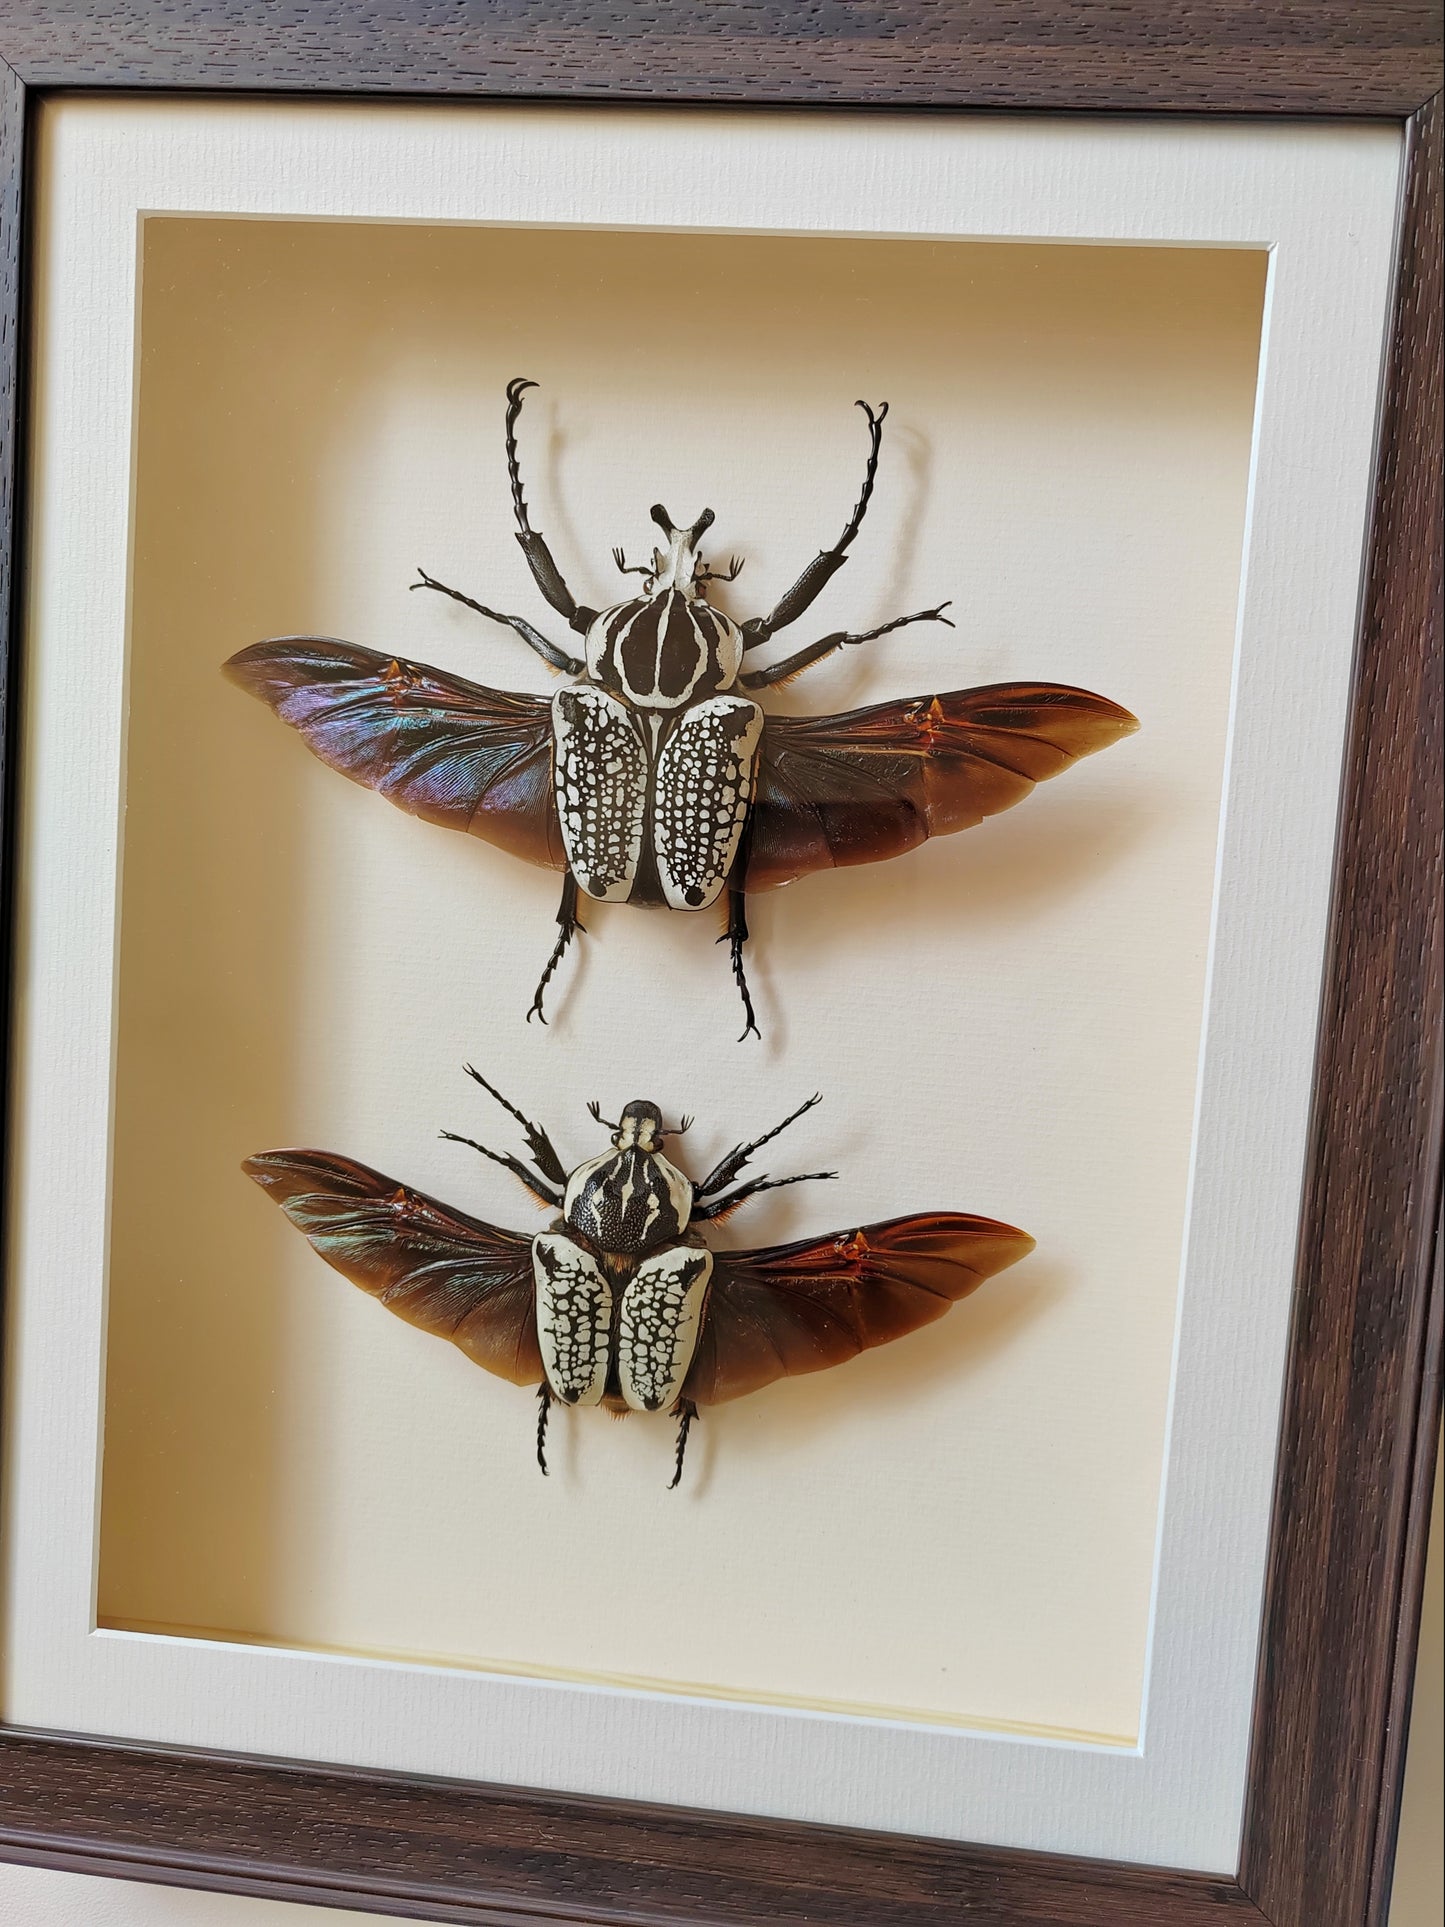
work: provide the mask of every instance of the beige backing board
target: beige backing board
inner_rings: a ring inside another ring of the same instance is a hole
[[[1268,257],[1251,251],[159,218],[144,221],[99,1622],[1129,1741],[1139,1725]],[[811,879],[753,904],[751,966],[766,1042],[745,1046],[715,920],[594,907],[545,1034],[521,1021],[553,934],[556,877],[407,818],[331,773],[218,674],[225,656],[268,633],[333,633],[510,688],[546,690],[548,674],[511,634],[409,586],[417,565],[558,635],[514,544],[501,442],[501,388],[515,373],[538,379],[521,427],[530,502],[578,596],[596,604],[623,594],[608,551],[648,547],[647,505],[717,510],[712,556],[746,558],[725,605],[741,616],[766,607],[848,516],[867,443],[855,395],[892,404],[875,503],[846,570],[783,647],[952,598],[957,628],[910,628],[817,668],[775,700],[800,713],[1014,677],[1083,684],[1130,706],[1144,729],[985,827],[873,869]],[[584,1104],[647,1095],[699,1119],[683,1145],[695,1173],[819,1089],[826,1101],[771,1151],[770,1170],[838,1168],[841,1180],[762,1199],[720,1235],[749,1246],[921,1208],[976,1210],[1026,1226],[1039,1250],[932,1329],[831,1373],[780,1385],[705,1418],[683,1488],[669,1494],[670,1427],[564,1413],[546,1483],[531,1460],[531,1401],[370,1304],[313,1255],[237,1169],[246,1153],[288,1143],[342,1150],[518,1230],[540,1221],[505,1175],[436,1136],[441,1126],[511,1149],[506,1121],[460,1073],[468,1059],[549,1128],[568,1162],[602,1147]]]

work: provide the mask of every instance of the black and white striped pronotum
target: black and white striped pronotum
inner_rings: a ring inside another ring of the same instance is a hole
[[[662,539],[647,564],[615,563],[641,579],[641,593],[601,611],[578,604],[530,517],[522,487],[515,431],[528,381],[508,385],[504,440],[520,544],[542,596],[585,642],[580,658],[541,634],[523,617],[498,612],[423,573],[414,586],[436,590],[512,630],[569,682],[550,700],[486,688],[413,662],[324,637],[281,637],[243,650],[226,665],[233,678],[272,707],[330,765],[426,820],[463,830],[564,873],[558,937],[528,1013],[541,1016],[544,991],[576,928],[579,892],[597,900],[702,911],[728,892],[727,934],[748,1032],[757,1031],[742,962],[748,894],[819,870],[880,860],[1004,810],[1078,758],[1103,748],[1138,726],[1126,709],[1085,691],[1053,684],[997,684],[813,718],[766,717],[752,693],[785,682],[842,647],[865,642],[917,621],[948,622],[945,603],[856,632],[837,630],[765,667],[746,669],[747,655],[803,616],[845,561],[873,495],[886,408],[862,404],[871,437],[862,490],[839,539],[811,560],[767,615],[738,622],[709,601],[709,585],[737,579],[739,560],[722,572],[705,567],[698,545],[715,518],[711,509],[679,528],[660,504],[650,511]]]
[[[989,1219],[950,1213],[919,1214],[761,1250],[712,1252],[697,1231],[762,1191],[837,1174],[819,1171],[781,1179],[739,1177],[752,1155],[819,1101],[815,1096],[771,1130],[731,1151],[696,1185],[663,1152],[670,1132],[656,1103],[634,1100],[611,1125],[611,1148],[567,1172],[548,1136],[470,1067],[467,1072],[523,1127],[531,1162],[443,1132],[511,1171],[540,1203],[562,1214],[549,1229],[531,1238],[464,1215],[347,1157],[310,1150],[273,1151],[247,1159],[245,1167],[328,1262],[407,1322],[450,1340],[487,1371],[538,1389],[537,1459],[544,1473],[546,1428],[552,1403],[671,1415],[678,1419],[673,1486],[681,1477],[688,1434],[699,1408],[753,1392],[783,1376],[819,1370],[924,1326],[1034,1246],[1028,1234]]]

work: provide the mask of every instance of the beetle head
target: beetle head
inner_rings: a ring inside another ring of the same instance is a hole
[[[663,505],[655,503],[650,512],[651,518],[666,538],[667,548],[654,550],[649,594],[657,594],[672,588],[690,597],[696,593],[695,575],[698,565],[697,544],[715,519],[714,512],[708,507],[690,527],[676,528]]]
[[[661,1112],[658,1106],[645,1100],[634,1100],[624,1107],[612,1142],[619,1149],[637,1148],[647,1153],[659,1149],[664,1135]]]
[[[677,1127],[668,1128],[664,1125],[660,1108],[648,1100],[634,1100],[625,1106],[618,1122],[613,1124],[601,1116],[600,1104],[594,1101],[588,1107],[591,1115],[610,1129],[614,1147],[620,1149],[636,1148],[646,1152],[658,1151],[665,1137],[685,1133],[693,1120],[686,1116]]]

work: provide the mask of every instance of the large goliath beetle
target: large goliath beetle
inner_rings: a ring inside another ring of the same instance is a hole
[[[749,655],[803,616],[843,565],[874,493],[886,406],[863,408],[871,438],[861,493],[837,543],[817,554],[768,614],[737,622],[707,599],[711,583],[737,579],[740,561],[719,572],[705,566],[698,544],[715,519],[711,508],[680,528],[659,503],[650,512],[663,540],[647,564],[632,565],[615,549],[618,568],[641,576],[641,593],[600,611],[578,604],[530,516],[522,485],[515,429],[529,380],[508,384],[504,437],[519,542],[543,598],[585,642],[577,657],[517,615],[503,614],[422,572],[414,586],[440,592],[513,631],[569,682],[550,699],[485,687],[421,664],[326,637],[280,637],[242,650],[225,665],[233,680],[269,704],[332,767],[427,821],[462,830],[564,874],[556,941],[527,1014],[542,1017],[545,990],[578,925],[579,896],[697,912],[728,894],[727,938],[749,1034],[757,1029],[743,965],[747,895],[825,869],[876,861],[977,823],[1021,800],[1039,782],[1136,729],[1135,717],[1105,698],[1063,685],[1006,682],[813,717],[766,716],[753,693],[786,682],[839,649],[871,641],[916,621],[948,621],[945,603],[857,632],[836,630],[765,667],[746,668]]]

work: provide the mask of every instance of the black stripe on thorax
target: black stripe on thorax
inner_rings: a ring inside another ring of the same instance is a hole
[[[623,607],[607,628],[608,645],[624,687],[642,694],[654,694],[674,699],[685,695],[712,665],[716,639],[715,624],[699,620],[698,606],[676,591],[668,591],[657,597]]]

